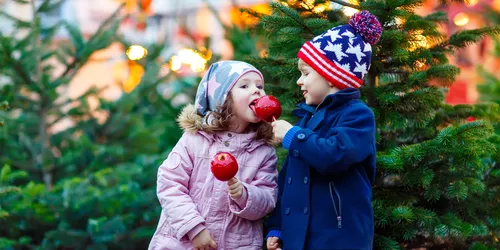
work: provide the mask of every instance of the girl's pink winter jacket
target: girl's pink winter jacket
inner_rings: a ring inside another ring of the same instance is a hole
[[[149,249],[159,249],[179,250],[192,249],[191,239],[205,227],[212,235],[217,244],[217,249],[261,249],[263,239],[262,218],[274,209],[277,196],[277,160],[274,149],[263,141],[256,141],[252,139],[254,134],[239,134],[228,132],[209,134],[199,130],[201,122],[193,106],[189,106],[184,109],[179,118],[179,122],[185,131],[183,135],[168,157],[159,168],[157,180],[157,195],[162,207],[162,211],[157,229],[150,243]],[[210,170],[210,162],[215,154],[222,151],[231,153],[238,160],[239,168],[236,176],[244,185],[246,193],[240,199],[235,201],[231,199],[228,193],[227,183],[216,180]]]

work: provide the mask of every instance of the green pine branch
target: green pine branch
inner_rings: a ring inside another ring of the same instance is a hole
[[[34,82],[18,60],[14,59],[13,54],[13,50],[7,38],[0,34],[0,52],[2,52],[3,56],[3,58],[6,62],[6,64],[9,64],[13,69],[17,75],[18,76],[23,80],[25,84],[31,85],[35,85],[35,83]]]
[[[9,106],[8,102],[7,101],[3,101],[0,105],[0,115],[1,113],[0,118],[0,127],[3,127],[4,125],[4,118],[2,117],[6,116],[1,111],[5,111],[8,110]]]
[[[72,47],[49,48],[51,38],[46,38],[42,41],[40,37],[41,31],[39,17],[40,13],[51,11],[59,6],[61,1],[46,0],[37,6],[33,1],[30,2],[34,21],[29,24],[30,31],[26,37],[21,38],[20,42],[2,35],[0,43],[0,53],[6,61],[4,72],[13,79],[21,78],[26,90],[32,94],[36,94],[39,98],[35,99],[23,97],[17,94],[20,107],[28,108],[25,111],[38,117],[36,136],[19,133],[20,142],[25,145],[24,149],[32,159],[32,167],[18,166],[29,171],[41,172],[48,189],[52,187],[54,167],[45,166],[48,161],[55,156],[48,152],[51,147],[51,142],[49,130],[54,123],[74,114],[74,109],[66,112],[59,112],[63,104],[81,102],[91,95],[96,95],[96,91],[91,90],[75,100],[58,100],[56,89],[61,86],[69,84],[70,81],[79,70],[88,60],[93,52],[105,48],[118,39],[116,33],[121,20],[119,14],[124,5],[123,4],[99,26],[98,31],[85,41],[81,32],[76,26],[68,23],[59,23],[48,29],[54,33],[57,27],[64,26],[70,35]],[[66,68],[59,76],[53,78],[52,67],[42,67],[43,61],[55,57],[65,64]],[[14,57],[14,51],[20,51],[22,56]],[[69,56],[71,64],[66,63]],[[24,99],[25,105],[20,104]]]
[[[306,31],[312,35],[316,35],[304,22],[302,18],[297,11],[294,10],[283,5],[278,3],[273,2],[272,1],[271,6],[274,10],[278,10],[291,19],[299,25]]]
[[[489,26],[473,30],[468,30],[460,31],[452,35],[449,40],[436,46],[437,49],[444,48],[444,49],[455,50],[466,47],[479,41],[486,36],[491,36],[500,34],[500,27]]]

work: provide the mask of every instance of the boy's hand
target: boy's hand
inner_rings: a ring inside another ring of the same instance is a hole
[[[279,238],[277,237],[269,237],[267,240],[267,249],[270,250],[281,250],[281,244],[279,242]]]
[[[286,121],[282,120],[277,120],[273,122],[272,121],[272,125],[275,139],[279,142],[281,142],[288,131],[290,129],[293,127],[291,124]]]
[[[227,182],[229,194],[232,199],[235,200],[236,200],[242,197],[243,193],[244,186],[243,185],[236,177],[234,177]]]
[[[216,249],[217,247],[216,243],[207,229],[204,229],[193,238],[192,242],[194,249],[195,250],[205,250]]]

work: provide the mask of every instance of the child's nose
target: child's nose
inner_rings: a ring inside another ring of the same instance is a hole
[[[259,87],[254,87],[253,92],[253,94],[258,94],[259,95],[261,93],[262,89],[257,88]]]
[[[303,84],[301,79],[303,78],[301,77],[297,80],[296,84],[299,86],[302,86]]]

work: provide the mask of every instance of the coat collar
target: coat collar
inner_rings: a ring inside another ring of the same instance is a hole
[[[297,105],[299,108],[293,111],[297,116],[301,117],[308,113],[312,113],[313,114],[323,108],[334,108],[342,105],[352,100],[360,98],[360,91],[357,89],[351,88],[347,88],[337,92],[333,94],[328,95],[323,101],[323,102],[318,105],[308,105],[304,102]]]
[[[316,106],[314,105],[308,105],[303,102],[303,103],[298,104],[298,109],[293,110],[293,114],[301,118],[308,115],[313,117],[305,124],[299,124],[304,127],[314,130],[323,121],[325,116],[326,110],[338,107],[352,100],[359,99],[360,97],[360,90],[352,88],[348,88],[339,91],[334,94],[331,94],[326,97],[323,102]]]

